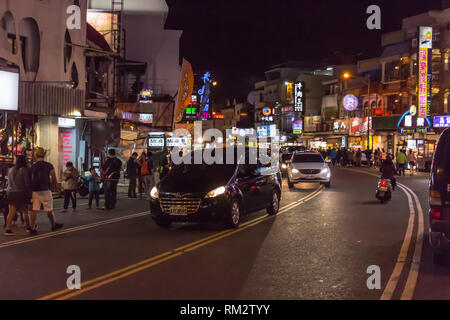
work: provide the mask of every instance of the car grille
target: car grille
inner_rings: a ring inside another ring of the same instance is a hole
[[[319,169],[303,169],[299,171],[303,174],[317,174],[321,172],[321,170]]]
[[[169,195],[165,195],[160,197],[160,206],[163,212],[168,213],[170,213],[170,207],[173,206],[186,206],[187,208],[187,212],[188,214],[192,214],[198,211],[200,205],[201,199],[197,198],[192,198],[187,196],[179,197]]]

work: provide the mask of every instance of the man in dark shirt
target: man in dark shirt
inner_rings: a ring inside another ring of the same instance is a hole
[[[117,198],[117,188],[118,182],[120,178],[120,172],[122,168],[122,164],[121,160],[116,157],[115,149],[109,149],[108,154],[108,158],[105,162],[102,168],[104,171],[104,175],[105,179],[104,182],[105,204],[105,210],[111,210],[115,209]]]
[[[61,223],[56,223],[53,212],[53,198],[51,188],[52,186],[54,190],[58,190],[57,180],[54,168],[51,163],[44,161],[46,151],[42,148],[37,148],[35,155],[37,161],[32,165],[30,170],[31,174],[32,198],[32,208],[30,234],[36,234],[36,218],[42,204],[47,214],[49,220],[51,224],[52,231],[62,228],[63,224]]]
[[[136,191],[136,180],[138,175],[137,166],[136,160],[138,155],[135,151],[127,162],[127,173],[129,181],[128,196],[130,198],[137,198]]]

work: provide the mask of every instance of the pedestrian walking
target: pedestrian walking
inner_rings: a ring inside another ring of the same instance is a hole
[[[330,155],[333,166],[335,166],[336,165],[337,157],[338,154],[335,148],[334,148],[330,151]]]
[[[31,197],[31,185],[28,167],[27,166],[26,157],[23,155],[17,155],[15,159],[15,166],[9,169],[8,174],[8,179],[7,196],[9,212],[7,216],[5,230],[4,234],[7,236],[12,236],[16,234],[11,230],[12,223],[18,211],[22,214],[28,231],[30,231],[30,222],[28,212],[28,207]]]
[[[348,164],[351,166],[353,166],[354,162],[354,152],[350,149],[348,149],[347,154]]]
[[[169,164],[168,153],[167,149],[164,149],[159,162],[159,177],[161,181],[168,173],[169,171]]]
[[[410,149],[407,157],[408,164],[409,162],[410,175],[413,176],[414,168],[416,167],[417,159],[414,154],[413,150]]]
[[[138,154],[135,152],[133,152],[132,156],[128,159],[127,164],[127,168],[126,168],[129,181],[128,194],[128,198],[137,198],[136,191],[136,182],[138,177],[137,164],[137,158]]]
[[[137,159],[136,164],[138,175],[138,190],[141,199],[143,198],[144,188],[143,178],[141,174],[141,170],[142,164],[144,160],[146,155],[145,152],[142,152],[141,156]]]
[[[120,177],[120,172],[122,168],[122,164],[121,160],[116,157],[116,153],[114,149],[108,149],[108,158],[105,162],[102,168],[104,171],[104,184],[105,202],[104,209],[109,210],[115,209],[117,201],[117,187]]]
[[[361,165],[362,153],[360,148],[359,147],[355,155],[355,165],[358,167],[362,166]]]
[[[73,167],[73,162],[66,162],[66,169],[63,174],[63,178],[64,200],[64,204],[62,212],[67,212],[70,200],[72,203],[72,207],[73,211],[76,211],[76,204],[77,200],[76,195],[78,187],[79,175],[78,170]]]
[[[372,150],[369,148],[368,147],[365,151],[365,153],[367,161],[368,166],[371,167],[373,166],[372,159]]]
[[[100,188],[99,181],[100,183],[100,178],[96,172],[95,168],[93,167],[89,170],[91,174],[86,178],[87,183],[88,181],[89,192],[88,209],[92,209],[92,202],[95,197],[96,204],[96,208],[99,209],[99,200]]]
[[[42,205],[44,210],[46,213],[51,225],[51,230],[54,231],[63,227],[63,223],[56,223],[53,211],[53,197],[51,189],[59,191],[59,188],[57,183],[56,174],[53,165],[50,163],[45,161],[46,151],[42,148],[38,147],[35,153],[36,161],[31,167],[31,179],[32,201],[32,210],[30,222],[30,234],[33,235],[37,233],[36,226],[36,221],[37,215]]]
[[[399,175],[401,176],[403,172],[403,176],[405,176],[405,169],[407,161],[407,158],[405,153],[404,150],[398,150],[396,154],[396,159],[398,170]]]
[[[151,158],[152,153],[148,152],[144,159],[142,163],[141,170],[141,174],[143,182],[144,188],[144,192],[147,197],[149,197],[151,189],[152,189],[154,185],[153,170],[154,166],[153,165],[152,156]]]

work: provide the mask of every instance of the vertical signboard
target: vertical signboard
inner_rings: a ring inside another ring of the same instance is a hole
[[[432,27],[424,27],[419,27],[418,48],[418,82],[417,86],[418,108],[418,116],[423,118],[427,117],[430,113],[431,97],[431,61],[432,39]]]
[[[286,86],[286,100],[292,100],[293,98],[293,84],[292,82],[288,82]]]
[[[294,85],[294,111],[302,113],[304,109],[305,94],[304,89],[304,82],[296,82]]]

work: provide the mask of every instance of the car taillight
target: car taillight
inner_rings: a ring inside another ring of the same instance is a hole
[[[387,185],[386,181],[381,181],[380,185],[383,187],[386,187]]]
[[[429,197],[429,203],[430,207],[435,206],[441,206],[442,204],[441,195],[439,191],[435,190],[430,190]]]
[[[432,207],[430,210],[430,214],[433,219],[437,219],[438,220],[442,219],[442,207]]]

